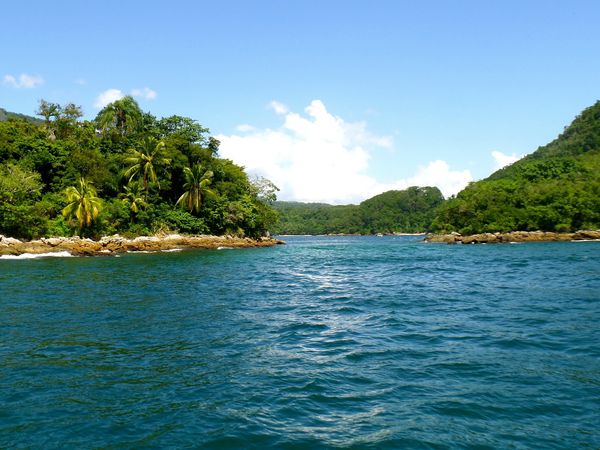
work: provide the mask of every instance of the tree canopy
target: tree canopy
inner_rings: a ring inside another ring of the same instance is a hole
[[[495,172],[486,179],[472,184],[442,205],[433,224],[434,229],[440,231],[458,231],[463,233],[500,232],[519,230],[568,231],[600,228],[600,101],[585,110],[553,141],[513,164]]]
[[[219,234],[230,233],[242,236],[258,237],[266,234],[277,219],[277,214],[260,194],[243,169],[232,162],[218,156],[219,141],[211,136],[209,130],[193,119],[176,115],[158,119],[149,113],[143,112],[133,98],[126,97],[105,106],[93,121],[82,120],[82,109],[75,104],[60,105],[41,100],[37,113],[42,120],[3,111],[0,120],[0,234],[21,238],[75,234],[94,236],[117,233],[131,236],[167,231],[186,233]]]
[[[366,200],[359,205],[331,205],[315,203],[275,202],[274,207],[280,214],[280,221],[274,228],[275,232],[281,234],[365,234],[388,233],[407,233],[424,232],[429,230],[437,207],[445,200],[437,187],[412,187],[401,191],[388,191]]]

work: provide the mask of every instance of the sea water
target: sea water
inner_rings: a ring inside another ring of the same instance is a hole
[[[416,237],[288,237],[286,245],[275,248],[199,251],[78,258],[0,259],[0,448],[307,448],[600,448],[600,242],[532,243],[513,245],[445,245],[420,243]]]

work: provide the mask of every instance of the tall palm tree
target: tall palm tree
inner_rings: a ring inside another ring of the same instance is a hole
[[[165,147],[164,142],[158,141],[152,137],[145,137],[141,150],[133,149],[130,150],[130,155],[125,159],[125,163],[131,165],[123,174],[131,180],[136,175],[141,177],[144,189],[148,193],[149,182],[156,183],[160,190],[160,185],[156,173],[156,168],[162,166],[170,165],[170,159],[160,156]]]
[[[213,172],[209,170],[205,171],[199,163],[190,168],[188,167],[184,168],[184,174],[185,180],[184,187],[185,191],[180,197],[177,202],[177,205],[181,204],[191,212],[199,213],[202,202],[203,195],[215,195],[213,191],[208,188],[212,181],[213,176]]]
[[[97,218],[102,207],[101,200],[97,195],[97,191],[90,182],[81,177],[78,182],[78,186],[71,186],[65,189],[65,194],[69,203],[62,211],[63,216],[69,220],[76,219],[79,230],[90,227]]]
[[[141,129],[143,119],[143,114],[137,102],[130,96],[126,96],[109,104],[100,111],[96,117],[96,122],[102,130],[106,130],[115,129],[122,134]]]
[[[132,215],[132,217],[140,211],[138,210],[145,208],[147,204],[145,197],[139,182],[130,181],[128,185],[124,186],[124,193],[120,194],[119,196],[124,204],[128,207]]]

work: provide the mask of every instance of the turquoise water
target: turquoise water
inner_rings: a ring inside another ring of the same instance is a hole
[[[600,448],[600,242],[457,246],[418,243],[415,237],[294,237],[278,248],[124,255],[117,257],[0,260],[0,448],[275,448],[292,449],[341,448]]]

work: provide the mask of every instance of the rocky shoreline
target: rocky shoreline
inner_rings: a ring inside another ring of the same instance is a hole
[[[424,239],[424,242],[454,244],[484,244],[503,243],[526,242],[568,241],[577,241],[600,240],[600,230],[582,230],[571,233],[548,232],[538,231],[517,231],[502,233],[487,233],[468,235],[464,235],[455,232],[450,234],[430,235]]]
[[[270,238],[251,239],[228,236],[211,236],[207,235],[193,236],[185,236],[172,234],[163,236],[142,236],[132,239],[128,239],[118,235],[104,237],[96,241],[88,238],[72,237],[62,237],[42,238],[38,240],[24,241],[0,235],[0,255],[15,255],[32,254],[36,255],[50,253],[67,252],[74,256],[84,256],[107,255],[129,252],[152,252],[191,248],[198,249],[267,247],[285,243],[281,240]]]

